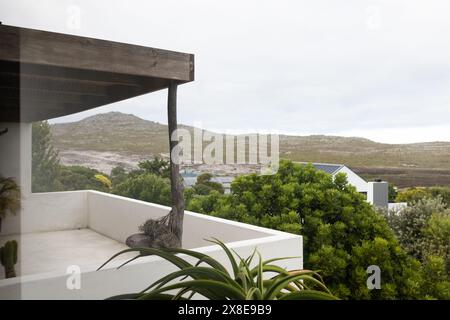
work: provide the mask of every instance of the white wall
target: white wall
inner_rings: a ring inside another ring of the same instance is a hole
[[[64,230],[82,228],[86,228],[88,223],[87,199],[88,191],[70,191],[67,192],[33,193],[28,195],[22,199],[22,209],[20,215],[11,216],[7,216],[3,221],[2,235],[7,235],[23,233],[39,232]]]
[[[7,128],[8,132],[4,134],[0,135],[0,175],[7,177],[13,177],[20,186],[24,196],[31,192],[31,140],[31,135],[32,127],[31,123],[0,123],[0,130]]]
[[[138,233],[138,226],[142,224],[148,219],[153,219],[161,217],[169,213],[170,208],[165,206],[94,191],[89,191],[88,198],[88,224],[89,228],[108,237],[124,243],[127,237],[132,234]],[[204,240],[214,237],[226,242],[230,242],[265,237],[272,234],[279,234],[272,230],[249,225],[187,211],[185,213],[183,227],[183,247],[188,248],[196,248],[209,245],[211,244]]]
[[[7,133],[0,135],[0,176],[14,178],[15,182],[20,186],[21,192],[21,201],[25,202],[31,191],[31,132],[32,126],[28,123],[0,123],[0,130],[8,129]],[[7,216],[2,221],[2,227],[1,234],[8,234],[20,232],[20,217],[23,212],[18,212],[17,216]]]
[[[356,187],[357,191],[360,192],[367,192],[368,190],[367,182],[351,170],[345,166],[338,171],[344,173],[347,175],[347,179],[350,184]]]

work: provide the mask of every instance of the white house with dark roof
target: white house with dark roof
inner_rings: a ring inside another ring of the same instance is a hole
[[[339,164],[317,163],[311,163],[316,169],[324,171],[330,174],[334,177],[337,173],[346,173],[348,182],[356,188],[358,192],[367,194],[368,190],[368,183],[362,178],[345,165]],[[300,162],[303,164],[307,164],[307,162]]]
[[[363,193],[367,195],[367,201],[376,207],[389,209],[387,210],[398,212],[408,205],[405,203],[389,203],[388,195],[389,185],[386,181],[377,181],[367,182],[345,165],[339,164],[317,163],[310,163],[316,168],[334,176],[339,173],[346,173],[348,182],[355,187],[358,192]],[[307,164],[307,162],[299,162],[303,164]]]

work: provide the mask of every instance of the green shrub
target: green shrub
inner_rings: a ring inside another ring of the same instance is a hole
[[[113,188],[113,193],[119,195],[139,200],[165,205],[171,205],[171,194],[170,183],[168,179],[150,173],[146,173],[136,176],[130,176],[123,182]]]
[[[376,211],[353,186],[348,184],[345,175],[338,175],[334,178],[325,172],[316,170],[312,165],[302,165],[281,160],[278,172],[271,176],[246,175],[236,178],[231,185],[232,192],[229,196],[214,193],[204,196],[193,196],[188,209],[224,218],[254,224],[303,235],[305,267],[312,270],[320,270],[331,291],[342,298],[355,299],[376,299],[387,298],[394,299],[419,298],[421,294],[420,284],[421,280],[421,266],[418,261],[408,256],[399,244],[385,217]],[[382,271],[382,290],[367,290],[366,281],[367,277],[366,268],[373,264],[378,264]]]

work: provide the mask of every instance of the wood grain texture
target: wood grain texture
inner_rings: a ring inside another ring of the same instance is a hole
[[[50,32],[0,25],[0,121],[29,122],[44,120],[79,112],[167,88],[172,80],[180,84],[194,80],[194,56],[190,54],[152,48],[115,42]]]
[[[189,54],[129,44],[44,31],[0,25],[0,60],[77,69],[109,72],[140,76],[161,78],[182,81],[193,81],[193,55]]]

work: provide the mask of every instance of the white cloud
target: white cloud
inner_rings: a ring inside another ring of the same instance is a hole
[[[242,1],[175,0],[161,1],[88,1],[14,1],[0,0],[3,23],[21,26],[82,35],[188,52],[196,53],[196,82],[180,87],[179,121],[190,124],[200,120],[205,127],[225,131],[243,131],[250,127],[256,130],[311,134],[351,133],[379,141],[404,142],[413,139],[450,140],[450,41],[449,2],[444,0],[408,0],[294,1],[281,0],[263,1],[250,0]],[[165,97],[163,92],[89,111],[88,114],[111,110],[133,113],[151,120],[165,122]],[[67,29],[67,8],[70,4],[80,7],[81,29]],[[82,118],[82,114],[69,117],[63,120]]]

